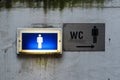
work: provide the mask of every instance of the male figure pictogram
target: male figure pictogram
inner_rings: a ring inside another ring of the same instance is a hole
[[[95,25],[92,29],[93,42],[93,43],[97,43],[98,31],[97,27]]]
[[[40,33],[37,38],[38,48],[42,48],[43,38],[43,36],[42,38]]]

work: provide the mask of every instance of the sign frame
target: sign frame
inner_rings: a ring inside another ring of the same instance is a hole
[[[17,31],[17,54],[62,54],[62,29],[60,28],[18,28]],[[57,33],[57,49],[55,50],[23,50],[22,47],[22,33]]]

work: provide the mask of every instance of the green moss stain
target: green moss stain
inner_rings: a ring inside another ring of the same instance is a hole
[[[45,70],[47,68],[47,64],[49,59],[50,58],[45,56],[41,56],[36,59],[36,64],[38,64],[41,68],[41,66],[44,67]]]
[[[99,4],[98,5],[97,7],[101,7],[104,3],[105,2],[109,0],[2,0],[0,3],[0,8],[4,8],[3,7],[8,9],[13,7],[17,4],[15,3],[19,3],[17,2],[21,3],[16,6],[22,7],[35,8],[44,8],[45,13],[46,12],[50,9],[54,10],[55,9],[59,9],[60,11],[67,7],[71,8],[72,7],[80,7],[78,6],[83,7],[91,7],[95,4]]]

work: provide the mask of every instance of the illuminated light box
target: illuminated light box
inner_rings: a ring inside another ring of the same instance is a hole
[[[56,53],[61,54],[62,52],[62,29],[60,28],[24,28],[20,29],[17,29],[17,54],[22,54],[20,53],[27,54],[58,54]]]

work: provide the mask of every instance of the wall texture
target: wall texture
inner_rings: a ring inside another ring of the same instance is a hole
[[[45,14],[44,13],[42,9],[38,9],[20,8],[14,8],[10,10],[4,10],[0,11],[0,80],[108,80],[109,77],[110,79],[111,80],[119,80],[120,78],[120,53],[119,55],[120,49],[120,34],[119,36],[120,30],[119,24],[120,20],[120,8],[105,8],[101,9],[93,8],[88,9],[78,8],[73,8],[72,12],[70,9],[64,9],[61,13],[57,10],[53,11],[52,10]],[[63,54],[62,57],[57,58],[53,56],[17,56],[16,53],[16,32],[17,28],[25,28],[32,27],[34,23],[47,23],[45,24],[53,23],[57,24],[58,23],[105,23],[106,25],[106,38],[105,43],[106,47],[104,52],[88,52],[90,51],[84,52],[64,52],[63,50]],[[109,38],[111,39],[109,42]]]

